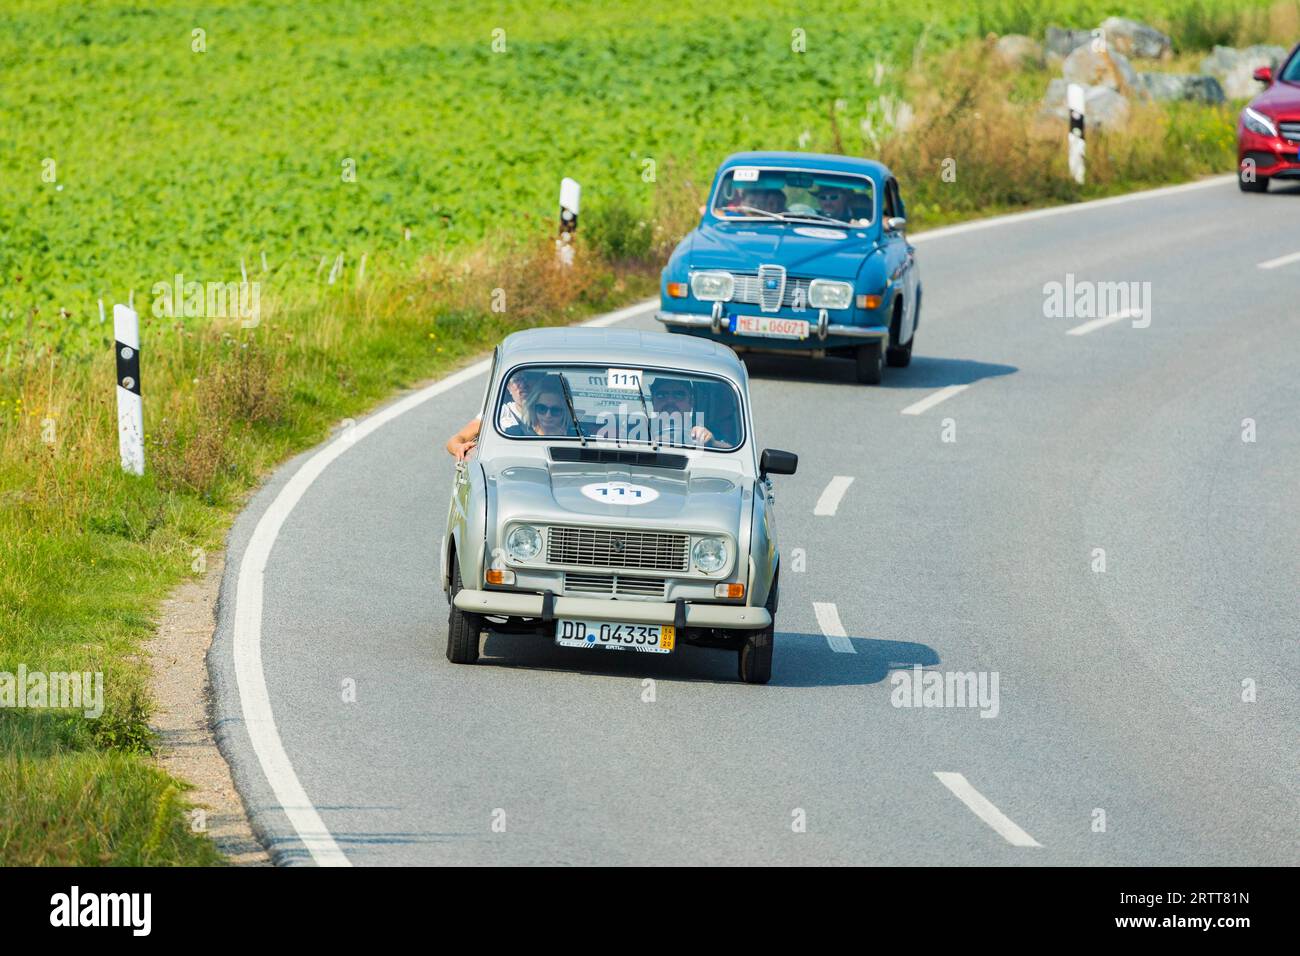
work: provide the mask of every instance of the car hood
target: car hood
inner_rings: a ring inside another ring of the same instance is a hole
[[[1292,119],[1300,117],[1300,84],[1279,81],[1251,101],[1252,107],[1274,117]]]
[[[621,465],[552,462],[545,465],[516,463],[485,474],[495,496],[497,528],[514,519],[536,522],[664,528],[675,530],[714,530],[736,535],[750,490],[739,474],[714,473],[709,474]]]
[[[694,270],[715,269],[754,273],[761,264],[780,264],[792,275],[854,280],[865,258],[877,250],[877,244],[867,229],[839,229],[811,224],[785,224],[753,223],[716,225],[705,222],[694,232],[688,260],[689,267]],[[844,235],[839,239],[826,237],[832,234]]]

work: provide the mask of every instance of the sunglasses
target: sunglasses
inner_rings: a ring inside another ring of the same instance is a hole
[[[532,406],[536,414],[547,417],[554,416],[559,416],[563,414],[567,411],[566,407],[562,405],[550,405],[537,403]]]

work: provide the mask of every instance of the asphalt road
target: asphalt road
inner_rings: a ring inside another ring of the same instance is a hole
[[[1292,864],[1297,863],[1300,616],[1300,383],[1300,260],[1262,269],[1259,264],[1300,251],[1300,186],[1249,197],[1224,179],[1209,185],[917,237],[925,294],[914,362],[875,388],[854,385],[849,364],[753,358],[752,396],[759,443],[799,453],[798,475],[775,479],[784,570],[772,684],[739,684],[734,653],[688,647],[668,657],[570,652],[530,637],[490,635],[478,667],[445,661],[446,603],[434,580],[454,465],[440,445],[478,407],[484,382],[478,375],[286,464],[254,499],[231,533],[217,636],[210,655],[219,734],[256,829],[278,861],[365,864]],[[1150,326],[1123,319],[1071,335],[1093,317],[1047,318],[1043,284],[1068,280],[1150,282]],[[895,707],[893,674],[912,669],[999,675],[996,707]],[[969,386],[916,413],[917,403],[954,384]],[[646,311],[622,327],[655,328]],[[1243,419],[1254,419],[1255,441],[1243,441]]]

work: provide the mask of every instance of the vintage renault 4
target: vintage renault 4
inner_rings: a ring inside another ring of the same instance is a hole
[[[740,679],[765,684],[771,676],[779,568],[771,474],[794,474],[798,457],[788,452],[756,447],[745,370],[734,351],[715,343],[661,333],[579,327],[524,330],[507,337],[493,354],[477,445],[456,468],[442,554],[442,585],[450,604],[446,655],[453,663],[476,663],[484,630],[537,635],[565,648],[670,654],[686,643],[733,650],[738,654]]]
[[[905,367],[910,363],[922,292],[913,246],[907,241],[905,210],[895,176],[879,162],[846,156],[752,151],[729,156],[717,170],[700,224],[676,248],[662,274],[659,319],[669,331],[708,338],[741,352],[758,351],[852,358],[860,383],[879,384],[884,366]]]

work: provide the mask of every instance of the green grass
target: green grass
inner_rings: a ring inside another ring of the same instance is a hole
[[[1231,164],[1229,114],[1183,106],[1151,116],[1144,136],[1095,143],[1096,174],[1082,191],[1064,178],[1059,147],[1038,151],[1014,110],[995,126],[976,104],[950,117],[924,91],[959,91],[971,64],[943,52],[992,30],[1040,32],[1045,24],[1092,25],[1115,10],[1112,4],[1058,0],[957,4],[941,0],[835,1],[810,7],[742,0],[720,9],[694,4],[446,4],[419,13],[397,0],[311,4],[58,4],[37,0],[9,13],[0,42],[0,546],[0,670],[103,671],[107,709],[98,721],[67,713],[0,710],[0,863],[214,863],[212,845],[186,827],[184,790],[150,764],[149,699],[142,642],[153,632],[160,598],[193,571],[196,553],[216,550],[247,491],[276,464],[402,387],[452,368],[521,326],[571,321],[653,292],[658,261],[690,222],[717,160],[738,148],[872,151],[860,124],[885,94],[915,100],[924,130],[885,140],[918,226],[1173,181]],[[149,472],[141,479],[122,475],[117,465],[110,325],[100,323],[95,300],[124,301],[132,289],[142,317]],[[154,283],[238,280],[241,261],[262,287],[264,321],[254,330],[228,319],[175,318],[151,313]],[[1185,31],[1262,29],[1252,2],[1134,1],[1129,14]],[[585,185],[578,266],[556,269],[549,243],[562,174]],[[1031,107],[1047,76],[1028,73],[982,89],[983,102]],[[942,184],[937,162],[952,153],[962,160],[957,184]],[[320,261],[343,253],[343,275],[331,286]],[[1023,148],[1023,176],[1007,177],[1007,149]],[[190,52],[193,29],[206,30],[207,53]],[[790,51],[793,29],[806,31],[807,53]],[[342,181],[343,159],[356,159],[357,182]],[[923,34],[922,75],[907,75]],[[42,181],[43,159],[56,160],[57,181]],[[494,290],[504,290],[507,312],[491,311]],[[505,30],[506,52],[490,49],[496,28]]]

